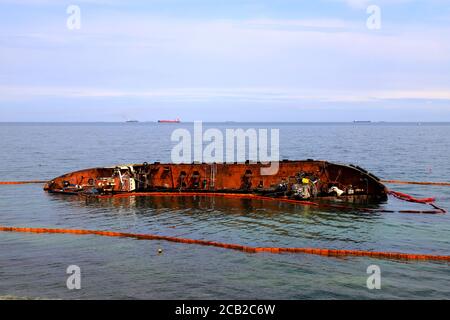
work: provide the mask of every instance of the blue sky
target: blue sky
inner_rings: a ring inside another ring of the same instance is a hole
[[[0,0],[0,121],[123,121],[129,119],[152,121],[163,118],[180,118],[186,121],[348,121],[369,119],[376,121],[450,121],[450,1],[445,0],[320,0],[152,0],[148,1],[88,0],[71,1],[49,0]],[[68,30],[66,8],[73,3],[81,8],[81,30]],[[366,27],[367,7],[374,4],[381,8],[381,30],[371,30]]]

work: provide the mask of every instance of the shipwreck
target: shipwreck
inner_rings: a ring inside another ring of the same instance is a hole
[[[262,174],[261,170],[265,165],[261,163],[252,163],[248,161],[244,163],[202,163],[176,164],[156,162],[87,169],[66,174],[53,179],[45,184],[44,189],[50,193],[95,195],[154,192],[193,194],[206,193],[229,194],[253,194],[267,197],[306,200],[329,198],[351,201],[366,200],[382,201],[386,199],[389,191],[377,177],[359,166],[334,163],[326,161],[308,159],[300,161],[280,161],[278,170],[275,174],[267,175]]]

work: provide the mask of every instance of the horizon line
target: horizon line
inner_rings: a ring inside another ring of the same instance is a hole
[[[387,121],[381,120],[377,121],[365,120],[339,121],[235,121],[231,120],[223,121],[205,121],[199,120],[181,121],[177,123],[159,123],[158,120],[149,120],[141,121],[137,120],[136,122],[122,121],[0,121],[0,124],[32,123],[81,123],[106,123],[125,124],[134,125],[132,124],[155,123],[165,125],[174,125],[186,123],[202,122],[205,123],[340,123],[363,124],[368,124],[391,123],[435,123],[450,124],[450,121]]]

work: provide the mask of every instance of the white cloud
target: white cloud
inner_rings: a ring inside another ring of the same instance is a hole
[[[359,26],[354,22],[350,21],[341,19],[284,19],[269,19],[253,19],[242,22],[244,27],[251,28],[285,29],[291,30],[307,28],[320,29],[324,31],[328,29],[333,29],[336,31],[340,31],[343,29],[356,28]]]
[[[310,101],[321,102],[366,102],[384,100],[446,100],[450,101],[450,90],[443,89],[425,90],[380,90],[352,92],[348,91],[317,90],[313,92],[295,89],[254,87],[250,88],[176,88],[137,90],[108,89],[85,87],[25,86],[0,86],[0,95],[3,99],[16,101],[40,98],[57,98],[62,99],[85,98],[142,98],[150,100],[173,101],[213,101],[217,100],[228,101],[277,102],[306,102]]]
[[[348,6],[354,9],[364,9],[373,4],[380,6],[387,6],[391,5],[402,4],[414,1],[415,0],[363,0],[330,0],[333,1],[337,1],[345,3]]]
[[[385,26],[382,32],[372,32],[364,28],[366,24],[336,19],[288,19],[210,20],[180,20],[124,15],[97,16],[83,22],[81,32],[69,32],[64,27],[64,23],[23,26],[13,34],[0,30],[0,101],[38,97],[75,98],[111,98],[132,97],[148,99],[187,101],[233,100],[246,101],[289,101],[360,102],[381,99],[449,99],[450,75],[447,71],[450,65],[450,32],[449,28],[435,28],[431,26]],[[10,81],[15,77],[15,85]]]
[[[370,2],[370,0],[343,0],[347,5],[353,8],[364,8],[368,6]]]

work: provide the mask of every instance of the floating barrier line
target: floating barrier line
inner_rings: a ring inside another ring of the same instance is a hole
[[[47,182],[48,181],[35,180],[31,180],[29,181],[0,181],[0,185],[13,185],[30,184],[43,184]]]
[[[315,202],[310,201],[298,200],[283,198],[278,198],[256,195],[257,194],[233,193],[207,192],[137,192],[133,193],[123,193],[113,194],[99,195],[94,197],[101,198],[123,198],[137,196],[135,197],[158,196],[196,196],[217,197],[232,198],[251,199],[260,200],[279,201],[284,202],[304,205],[309,206],[319,206],[319,204]]]
[[[422,185],[443,186],[450,186],[450,182],[429,182],[413,181],[391,180],[380,180],[380,182],[390,184],[407,184]],[[29,181],[0,181],[0,185],[5,185],[24,184],[36,184],[45,183],[49,181],[47,180],[31,180]]]
[[[390,189],[387,193],[399,199],[404,201],[417,203],[424,204],[428,204],[442,213],[446,213],[446,210],[437,206],[437,205],[433,203],[435,202],[435,198],[417,198],[413,197],[410,195],[403,193],[391,190]]]
[[[425,204],[429,204],[434,202],[437,199],[433,198],[417,198],[413,197],[410,195],[403,193],[391,190],[389,190],[388,193],[389,194],[401,200],[407,201],[410,202]]]
[[[384,183],[393,184],[406,184],[423,185],[442,186],[450,186],[450,182],[426,182],[410,181],[392,180],[381,180],[380,182]]]
[[[124,193],[104,195],[94,195],[93,197],[102,199],[113,198],[140,197],[149,197],[166,196],[164,197],[175,196],[179,197],[186,196],[195,196],[218,197],[231,198],[250,199],[282,202],[296,204],[304,206],[310,206],[320,208],[325,208],[345,210],[354,210],[375,213],[395,213],[422,214],[445,214],[446,210],[438,207],[431,203],[426,202],[437,210],[399,210],[397,211],[393,210],[369,208],[361,208],[335,204],[330,204],[284,198],[280,197],[276,198],[251,194],[218,193],[212,192],[201,192],[197,193],[193,192],[137,192],[135,193]]]
[[[437,210],[402,210],[396,211],[383,209],[363,208],[358,208],[341,205],[327,204],[308,201],[262,196],[251,194],[240,194],[212,192],[201,192],[197,193],[193,192],[142,192],[108,195],[98,195],[95,197],[102,198],[121,197],[144,196],[212,196],[216,197],[219,196],[233,198],[243,198],[261,200],[276,201],[296,204],[308,206],[324,207],[338,209],[351,209],[368,212],[385,212],[392,213],[396,212],[401,213],[432,214],[444,214],[448,211],[439,207],[433,203],[434,198],[417,199],[402,193],[389,190],[388,193],[402,200],[430,205]],[[0,185],[11,185],[34,184],[40,184],[45,183],[48,181],[38,180],[31,180],[29,181],[0,181]],[[432,183],[435,184],[442,184],[446,185],[446,183]],[[428,182],[423,182],[419,184],[428,184]],[[396,181],[394,180],[385,180],[388,181]]]
[[[384,259],[409,260],[436,261],[443,261],[450,262],[450,256],[423,254],[417,254],[393,252],[353,250],[325,249],[317,248],[298,248],[276,247],[256,247],[203,240],[199,240],[158,235],[148,234],[141,234],[107,231],[94,230],[39,228],[32,228],[16,227],[0,226],[0,231],[7,232],[34,233],[63,234],[86,235],[95,235],[113,237],[132,238],[142,240],[156,240],[188,244],[216,247],[245,252],[250,253],[259,253],[263,252],[275,254],[285,253],[298,254],[308,254],[333,257],[357,256]]]

